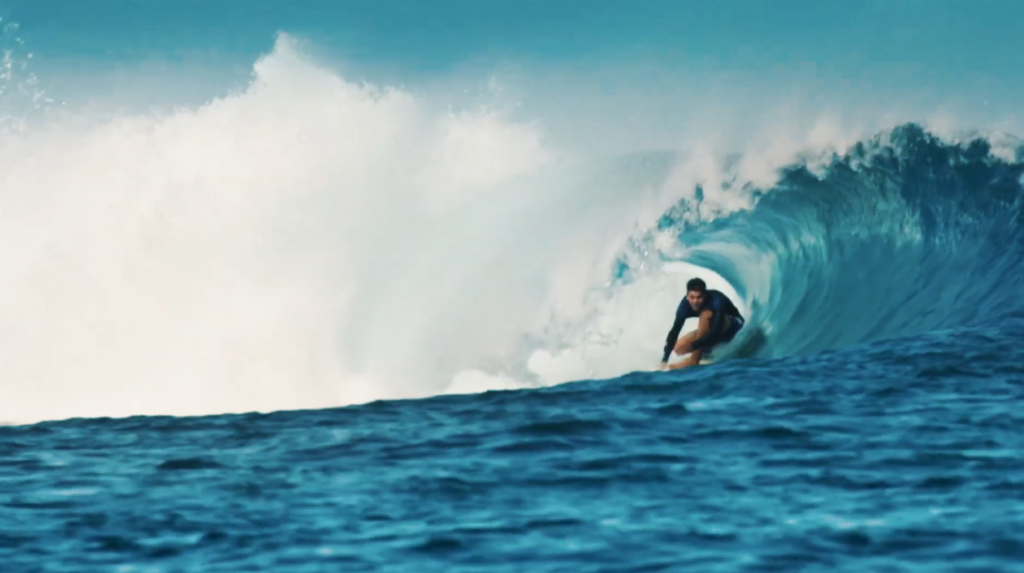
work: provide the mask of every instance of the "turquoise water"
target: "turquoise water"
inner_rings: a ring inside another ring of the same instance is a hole
[[[35,2],[0,3],[0,258],[0,562],[2,571],[1013,571],[1021,561],[1024,365],[1024,233],[1024,150],[1019,102],[1022,5],[1015,3],[697,3],[459,2]],[[655,371],[684,283],[695,275],[728,293],[748,320],[735,342],[716,349],[714,365],[672,372]]]

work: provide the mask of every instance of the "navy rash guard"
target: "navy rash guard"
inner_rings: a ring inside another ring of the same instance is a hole
[[[728,297],[720,291],[710,289],[705,291],[705,308],[713,311],[711,323],[707,333],[702,337],[694,341],[692,345],[692,350],[698,350],[710,345],[721,332],[724,320],[728,317],[735,317],[742,318],[738,310]],[[675,321],[667,337],[662,362],[667,362],[677,342],[682,327],[686,319],[700,316],[692,308],[684,296],[677,309]]]

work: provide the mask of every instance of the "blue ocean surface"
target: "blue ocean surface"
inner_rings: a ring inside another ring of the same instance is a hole
[[[0,2],[0,572],[291,572],[1020,571],[1024,555],[1024,148],[1019,101],[1022,5],[1018,3],[720,3],[436,2],[65,2]],[[657,369],[676,306],[695,275],[727,293],[747,319],[735,340],[714,349],[712,364],[668,372]]]
[[[942,333],[846,352],[715,367],[691,375],[647,374],[526,391],[379,403],[346,409],[196,418],[139,418],[49,423],[3,430],[3,555],[7,571],[448,571],[495,570],[566,571],[790,571],[794,570],[949,571],[1013,571],[1021,561],[1022,414],[1010,405],[1024,397],[1018,345],[1024,326],[1018,324],[957,334]]]

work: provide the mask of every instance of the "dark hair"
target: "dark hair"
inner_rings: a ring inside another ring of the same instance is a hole
[[[706,284],[702,279],[698,278],[694,278],[689,280],[687,284],[687,292],[693,291],[700,292],[704,292],[706,289]]]

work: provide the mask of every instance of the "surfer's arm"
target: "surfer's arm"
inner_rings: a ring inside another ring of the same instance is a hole
[[[667,363],[672,352],[678,340],[679,334],[688,316],[684,308],[685,301],[682,301],[677,309],[675,320],[667,336],[662,360],[662,364]]]

